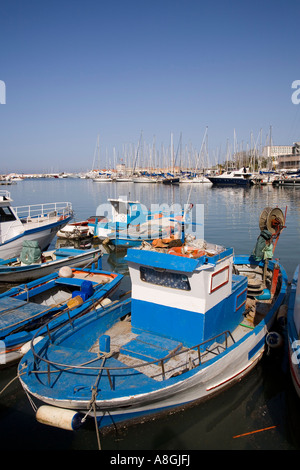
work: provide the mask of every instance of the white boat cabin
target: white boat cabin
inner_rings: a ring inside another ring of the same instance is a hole
[[[126,199],[126,197],[121,197],[114,199],[108,199],[108,204],[103,204],[100,206],[102,211],[101,215],[97,214],[95,223],[89,223],[89,226],[92,228],[94,235],[100,238],[105,238],[109,233],[119,229],[124,229],[129,225],[136,226],[144,223],[148,220],[155,216],[144,206],[138,201],[131,201]]]
[[[247,277],[233,274],[233,249],[218,247],[217,253],[212,256],[205,252],[203,256],[194,259],[187,257],[141,249],[129,249],[126,256],[132,283],[132,304],[131,323],[133,332],[138,333],[145,331],[177,340],[188,346],[196,345],[227,330],[231,331],[241,322],[245,308],[247,293]]]

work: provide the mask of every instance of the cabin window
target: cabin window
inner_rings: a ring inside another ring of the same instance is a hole
[[[225,267],[216,272],[212,273],[211,280],[210,293],[214,292],[225,285],[228,284],[229,280],[229,266],[225,266]]]
[[[4,207],[0,207],[0,222],[6,222],[16,220],[16,218],[9,207],[5,206]]]
[[[140,277],[142,281],[157,285],[176,289],[185,290],[191,290],[189,280],[187,276],[183,274],[176,273],[163,271],[159,271],[154,269],[142,266],[140,269]]]

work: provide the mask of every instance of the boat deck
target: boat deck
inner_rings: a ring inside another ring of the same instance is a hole
[[[9,329],[17,326],[18,324],[22,324],[30,319],[34,316],[38,317],[40,313],[41,315],[45,310],[44,306],[32,303],[28,303],[25,301],[14,298],[9,297],[5,297],[0,299],[0,336],[4,334],[5,335],[9,333]]]
[[[120,398],[126,393],[131,396],[133,390],[137,390],[141,393],[147,393],[151,391],[161,389],[181,379],[181,375],[187,373],[186,377],[195,373],[209,361],[223,352],[250,332],[268,312],[274,300],[259,300],[250,295],[247,299],[245,316],[230,335],[225,331],[213,339],[190,348],[178,341],[142,330],[131,330],[130,314],[124,318],[125,313],[120,320],[113,323],[115,319],[109,315],[103,325],[99,323],[97,328],[89,328],[89,319],[82,329],[82,335],[75,332],[74,337],[66,336],[61,345],[57,342],[49,343],[47,351],[47,361],[51,361],[49,367],[45,362],[37,363],[37,373],[44,374],[44,379],[40,377],[45,386],[51,386],[55,383],[56,395],[62,388],[72,399],[85,400],[90,400],[93,388],[98,390],[98,398],[105,401],[113,398]],[[84,349],[89,344],[89,349]],[[100,340],[106,339],[106,343]]]
[[[131,328],[131,324],[128,318],[128,321],[119,321],[104,333],[110,337],[110,357],[114,357],[119,361],[120,367],[130,367],[140,373],[159,382],[192,369],[199,365],[199,352],[197,348],[187,348],[181,343],[162,336],[152,334],[145,332],[140,332],[140,334],[132,333]],[[221,343],[215,342],[204,346],[201,350],[201,363],[203,364],[224,350],[225,346]],[[101,354],[99,347],[99,341],[97,340],[90,349],[90,352]],[[247,328],[241,326],[240,331],[240,337],[248,332]],[[231,339],[228,343],[232,344]]]

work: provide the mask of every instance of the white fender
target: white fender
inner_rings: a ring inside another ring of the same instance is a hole
[[[44,424],[62,429],[69,430],[76,430],[81,426],[82,422],[80,413],[70,410],[51,406],[47,405],[43,405],[36,411],[36,418],[38,422]]]

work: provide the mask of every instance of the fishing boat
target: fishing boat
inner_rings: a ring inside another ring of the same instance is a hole
[[[25,392],[45,403],[37,410],[36,419],[42,423],[74,430],[90,415],[96,418],[98,427],[115,426],[119,423],[128,424],[186,407],[207,399],[239,381],[258,363],[264,352],[266,335],[272,326],[277,312],[285,297],[287,288],[287,278],[284,268],[275,260],[256,260],[250,255],[235,256],[232,249],[197,240],[176,248],[158,249],[151,246],[128,249],[127,258],[132,285],[131,299],[115,306],[110,312],[92,312],[73,322],[71,326],[64,326],[36,344],[32,341],[30,350],[19,363],[18,374]],[[274,225],[274,235],[280,233]]]
[[[95,219],[88,222],[89,228],[93,235],[101,240],[103,240],[107,238],[109,234],[113,234],[130,226],[136,226],[158,216],[158,211],[150,211],[142,204],[137,200],[128,200],[124,195],[117,198],[109,198],[107,204],[102,205],[103,215],[97,216]]]
[[[259,173],[255,174],[254,175],[252,179],[253,184],[258,185],[272,185],[275,180],[280,176],[277,172],[273,171],[264,171],[260,170]]]
[[[101,249],[94,249],[86,250],[71,248],[62,248],[42,252],[39,247],[36,241],[25,241],[23,243],[23,247],[19,258],[14,258],[0,261],[0,283],[18,283],[31,281],[54,272],[64,266],[74,266],[72,267],[84,266],[96,261],[101,254]]]
[[[293,384],[296,391],[300,398],[300,343],[299,339],[300,329],[300,311],[299,307],[300,295],[299,270],[299,264],[295,271],[291,285],[291,288],[289,298],[287,316],[287,331],[288,343],[289,359],[290,371]]]
[[[157,239],[162,240],[179,239],[181,235],[181,223],[173,217],[162,217],[160,218],[152,219],[140,224],[131,224],[121,230],[115,230],[107,234],[107,237],[103,243],[115,249],[122,249],[141,245],[143,243],[151,243]]]
[[[0,189],[0,259],[9,259],[20,255],[22,248],[23,240],[33,240],[38,241],[41,251],[47,249],[57,232],[70,222],[73,217],[72,205],[68,202],[49,203],[16,207],[11,206],[12,200],[8,191]]]
[[[248,186],[252,184],[252,180],[253,176],[252,173],[249,173],[246,168],[242,168],[242,169],[234,171],[226,171],[220,175],[208,176],[207,177],[213,185],[226,186]]]
[[[31,282],[13,287],[0,295],[0,364],[6,366],[20,359],[26,350],[25,344],[33,338],[38,329],[40,339],[45,333],[50,333],[67,321],[72,322],[76,318],[100,306],[102,302],[109,303],[106,299],[119,285],[124,275],[122,275],[101,270],[101,262],[89,268],[75,268],[68,266],[64,266],[54,273],[40,278]],[[44,327],[44,323],[52,319],[51,323]]]

